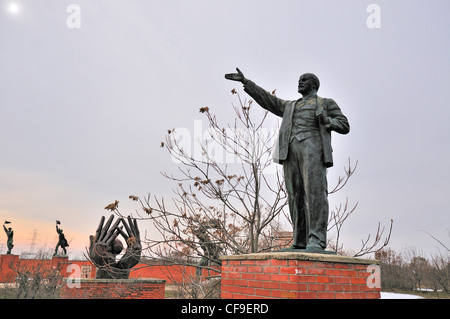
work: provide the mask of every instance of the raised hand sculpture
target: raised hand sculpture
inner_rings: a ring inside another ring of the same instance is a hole
[[[129,278],[130,269],[139,263],[142,249],[137,221],[128,216],[127,220],[120,218],[111,226],[114,219],[114,215],[112,215],[104,225],[105,218],[103,215],[96,231],[95,236],[90,236],[89,256],[91,260],[97,268],[96,279],[124,279]],[[116,256],[121,253],[124,247],[120,240],[117,238],[120,234],[127,242],[127,247],[123,256],[117,262]],[[126,233],[121,229],[125,226]],[[120,222],[124,225],[119,227]]]

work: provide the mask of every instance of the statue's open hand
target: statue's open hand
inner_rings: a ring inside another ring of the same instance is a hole
[[[142,250],[142,247],[140,238],[140,234],[137,223],[136,219],[132,219],[129,215],[128,218],[128,224],[125,219],[121,218],[122,223],[126,230],[126,234],[123,230],[119,229],[118,230],[127,243],[127,248],[125,253],[117,264],[117,267],[121,269],[129,269],[133,267],[139,263]]]
[[[225,78],[229,80],[237,81],[242,82],[246,79],[245,78],[243,74],[239,69],[240,68],[236,68],[237,72],[238,73],[233,73],[225,74]]]
[[[117,227],[120,221],[120,219],[117,220],[111,228],[110,227],[114,217],[112,214],[109,219],[105,225],[103,225],[105,219],[103,215],[96,231],[95,236],[90,236],[89,256],[96,266],[98,267],[110,265],[114,265],[115,261],[114,243],[119,233],[119,228]]]

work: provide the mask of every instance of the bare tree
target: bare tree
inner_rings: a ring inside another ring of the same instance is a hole
[[[59,298],[61,289],[64,285],[63,276],[61,273],[61,268],[48,266],[48,261],[52,255],[50,251],[45,251],[43,250],[37,253],[37,258],[31,263],[27,260],[19,259],[19,262],[13,265],[6,265],[14,274],[15,281],[13,284],[7,285],[3,292],[10,298],[21,299],[52,299]]]
[[[404,255],[408,263],[405,268],[405,271],[409,273],[409,277],[412,279],[414,289],[418,290],[422,290],[426,284],[429,280],[429,276],[432,268],[429,262],[426,258],[423,252],[414,247],[410,247],[407,249],[405,249]]]
[[[427,295],[433,289],[435,296],[439,298],[441,294],[444,294],[444,298],[448,298],[449,288],[449,280],[450,266],[448,253],[440,251],[438,254],[431,253],[428,259],[424,253],[419,251],[413,247],[403,249],[403,253],[398,253],[389,248],[385,248],[375,253],[375,258],[381,260],[381,279],[383,288],[387,290],[398,290],[402,291],[409,290],[409,291],[418,290]],[[445,246],[442,242],[439,243]]]
[[[185,257],[200,256],[203,260],[202,267],[218,269],[210,264],[218,263],[217,257],[219,249],[223,254],[235,254],[252,253],[270,249],[267,238],[273,236],[273,232],[269,231],[271,223],[279,219],[287,203],[287,198],[282,177],[278,169],[270,177],[266,172],[272,163],[271,155],[275,142],[276,130],[270,130],[264,127],[268,111],[250,115],[252,101],[242,100],[237,92],[233,90],[233,94],[237,95],[239,105],[233,108],[236,116],[233,124],[222,126],[207,107],[200,108],[200,112],[205,115],[208,122],[207,140],[200,142],[200,152],[194,154],[186,148],[176,130],[169,130],[165,140],[161,145],[167,149],[173,159],[179,162],[179,176],[162,173],[165,177],[176,182],[179,186],[174,190],[175,196],[170,209],[164,199],[152,198],[148,196],[140,201],[147,219],[151,219],[161,235],[161,239],[147,238],[153,253],[160,256],[160,247],[169,247],[182,253]]]
[[[375,253],[375,258],[381,261],[381,285],[384,289],[391,290],[412,290],[414,287],[414,280],[410,270],[409,265],[407,261],[405,261],[405,257],[400,254],[389,248],[385,248],[380,250]]]
[[[446,255],[441,252],[438,254],[432,256],[432,267],[430,276],[435,290],[437,293],[441,288],[445,293],[450,293],[450,259],[448,254]]]
[[[447,293],[450,293],[450,250],[449,246],[442,241],[437,238],[429,233],[425,231],[423,231],[431,237],[444,248],[444,251],[439,250],[439,253],[431,257],[431,261],[432,267],[430,276],[435,290],[437,293],[441,289]],[[450,231],[448,231],[449,239],[450,237]]]
[[[265,127],[267,111],[258,110],[252,112],[252,101],[243,100],[234,89],[232,93],[237,96],[238,105],[233,105],[235,118],[233,123],[222,125],[208,107],[203,107],[198,111],[207,118],[208,128],[201,140],[196,140],[193,153],[191,141],[176,129],[168,130],[165,140],[161,144],[169,153],[174,161],[179,164],[177,175],[162,173],[166,178],[175,182],[174,197],[168,204],[164,198],[149,195],[142,197],[132,195],[128,196],[142,207],[136,211],[136,218],[150,220],[159,234],[145,238],[148,257],[158,258],[168,263],[196,267],[198,278],[206,271],[210,276],[218,275],[220,268],[219,254],[240,254],[267,251],[274,247],[275,228],[281,225],[279,221],[285,216],[283,212],[287,204],[287,196],[285,191],[283,178],[278,167],[274,168],[271,155],[275,146],[277,131],[271,124],[271,129]],[[117,215],[121,215],[116,205],[114,211]],[[269,175],[269,169],[274,169]],[[204,296],[210,295],[205,291]]]

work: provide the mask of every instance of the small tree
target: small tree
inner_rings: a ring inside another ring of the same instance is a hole
[[[175,195],[170,205],[162,198],[148,196],[141,198],[130,194],[131,199],[140,203],[142,210],[137,212],[139,218],[151,220],[159,235],[146,238],[149,256],[173,264],[196,267],[195,277],[189,274],[179,290],[185,291],[185,296],[206,298],[218,294],[211,291],[220,286],[213,278],[220,273],[220,264],[219,255],[253,253],[272,250],[276,245],[275,237],[278,231],[287,201],[283,179],[277,167],[272,174],[267,174],[272,162],[271,156],[275,143],[276,129],[268,129],[264,127],[268,111],[252,112],[252,101],[242,100],[235,90],[231,92],[237,95],[239,106],[233,106],[235,117],[234,123],[222,126],[206,106],[198,110],[205,116],[208,123],[208,129],[199,140],[194,141],[198,147],[192,152],[190,136],[184,135],[182,130],[170,129],[161,147],[166,148],[174,161],[180,164],[178,176],[162,173],[165,177],[177,183],[177,187],[173,190]],[[115,212],[121,216],[116,204]]]
[[[237,92],[232,90],[238,97],[239,105],[233,107],[236,117],[232,125],[222,126],[207,107],[200,108],[200,112],[205,115],[208,123],[208,129],[203,141],[199,141],[200,151],[194,154],[186,147],[186,136],[177,135],[177,130],[169,130],[165,140],[161,146],[166,148],[174,160],[180,163],[178,176],[162,174],[167,178],[178,183],[172,208],[168,207],[164,199],[152,198],[148,196],[142,200],[137,198],[159,232],[162,239],[148,238],[153,253],[162,258],[161,247],[169,247],[182,253],[185,257],[202,256],[202,267],[213,264],[219,264],[218,254],[237,254],[261,252],[273,248],[275,230],[271,228],[280,218],[287,203],[287,198],[282,177],[277,167],[271,176],[266,173],[272,163],[271,155],[275,142],[276,130],[270,130],[264,127],[268,111],[262,111],[258,114],[250,113],[252,109],[252,101],[242,100]]]
[[[397,289],[404,290],[412,290],[414,286],[414,281],[408,268],[408,263],[405,261],[403,256],[389,248],[384,249],[380,250],[375,253],[375,258],[381,261],[381,286],[385,289],[393,290]]]
[[[431,266],[429,262],[425,257],[423,253],[419,251],[415,248],[411,247],[405,251],[405,256],[409,262],[405,267],[405,271],[410,275],[408,276],[412,279],[414,289],[420,290],[424,287],[424,283],[428,281],[430,272],[431,274]]]
[[[61,289],[64,284],[63,277],[59,268],[48,266],[48,261],[52,254],[50,251],[45,251],[41,250],[31,264],[28,260],[19,260],[18,264],[10,265],[6,265],[14,273],[15,283],[9,285],[4,289],[5,297],[17,299],[52,299],[59,298]]]
[[[433,238],[439,245],[443,247],[443,251],[439,250],[439,253],[432,256],[431,261],[432,266],[432,270],[430,275],[434,288],[437,293],[440,288],[448,294],[450,291],[450,249],[448,244],[443,243],[443,242],[427,232],[426,232],[429,236]],[[450,237],[450,231],[448,231],[449,239]]]

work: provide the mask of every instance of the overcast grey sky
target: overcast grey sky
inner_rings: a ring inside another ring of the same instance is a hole
[[[362,237],[375,232],[378,221],[388,228],[391,217],[395,222],[390,246],[397,250],[411,245],[425,251],[437,251],[437,243],[420,229],[448,243],[449,215],[447,196],[449,188],[449,136],[447,128],[450,115],[447,99],[450,77],[449,46],[448,42],[450,2],[441,0],[423,1],[408,0],[382,1],[347,0],[343,1],[257,0],[226,1],[80,0],[0,0],[0,219],[12,220],[16,236],[15,254],[28,249],[34,228],[37,232],[37,245],[53,248],[57,240],[53,222],[59,218],[71,244],[69,251],[74,256],[86,246],[107,204],[119,199],[122,212],[126,212],[129,194],[170,196],[173,185],[161,176],[160,171],[176,172],[177,168],[160,144],[168,128],[183,127],[192,130],[196,120],[203,119],[197,109],[204,106],[226,119],[236,100],[229,92],[235,88],[243,94],[241,84],[224,80],[224,75],[239,67],[247,77],[268,90],[277,89],[277,96],[286,99],[297,99],[297,79],[304,72],[314,72],[321,80],[320,96],[334,98],[350,121],[351,132],[344,136],[333,134],[335,165],[329,172],[329,185],[337,179],[349,157],[360,165],[343,192],[329,197],[332,208],[348,196],[350,203],[359,202],[358,211],[343,227],[343,242],[346,248],[357,248]],[[380,7],[380,28],[368,28],[367,19],[373,13],[366,10],[371,3]],[[79,20],[73,20],[68,7],[75,3],[80,10]],[[6,235],[1,235],[1,253],[6,252]],[[70,28],[67,19],[80,22],[80,28]],[[275,115],[267,123],[276,125]]]

